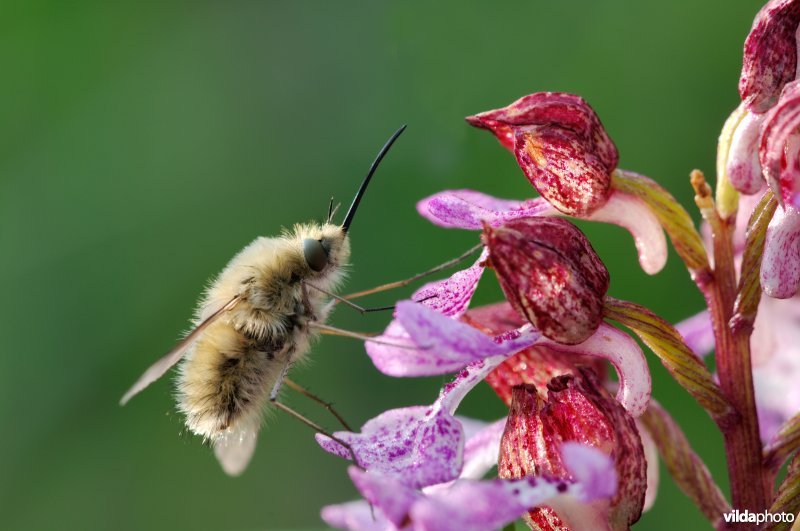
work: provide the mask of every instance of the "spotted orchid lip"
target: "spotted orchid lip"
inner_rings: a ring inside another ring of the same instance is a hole
[[[576,95],[565,93],[542,92],[528,95],[505,107],[471,116],[466,119],[471,125],[491,131],[505,147],[514,153],[519,165],[530,182],[545,199],[561,212],[572,215],[587,215],[604,205],[610,193],[611,175],[618,163],[618,152],[613,142],[608,136],[598,116],[585,100]]]

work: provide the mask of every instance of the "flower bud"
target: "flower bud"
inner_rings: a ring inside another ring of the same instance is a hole
[[[593,109],[581,98],[572,94],[547,92],[528,95],[503,108],[478,114],[467,118],[471,125],[490,130],[506,148],[513,151],[522,170],[539,193],[560,211],[572,215],[587,215],[604,204],[610,193],[611,173],[615,170],[619,154]]]
[[[584,235],[572,223],[560,218],[531,217],[511,221],[497,228],[486,226],[482,235],[489,252],[489,259],[508,301],[546,337],[556,342],[571,345],[580,343],[590,337],[601,324],[604,298],[609,286],[608,271]]]
[[[797,43],[796,34],[800,20],[800,0],[771,0],[757,14],[744,45],[743,67],[739,84],[740,95],[748,110],[760,114],[765,112],[776,103],[783,87],[789,82],[796,79],[797,63]]]
[[[615,471],[619,479],[619,489],[610,502],[588,506],[544,507],[532,510],[524,518],[533,529],[584,529],[588,523],[592,529],[626,529],[640,518],[646,490],[646,462],[643,447],[633,419],[602,387],[592,371],[580,368],[574,376],[566,375],[552,379],[546,393],[539,394],[534,386],[525,385],[514,388],[510,410],[501,444],[497,474],[502,478],[520,478],[528,476],[550,475],[568,477],[570,473],[565,469],[559,449],[565,442],[574,441],[589,445],[610,455],[615,464]]]

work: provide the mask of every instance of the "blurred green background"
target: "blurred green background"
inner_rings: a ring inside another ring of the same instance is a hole
[[[692,201],[687,175],[695,166],[713,175],[716,136],[726,116],[736,106],[742,42],[761,2],[716,0],[543,2],[388,1],[318,2],[4,2],[0,8],[0,275],[3,285],[0,369],[0,528],[13,529],[320,529],[319,507],[355,497],[342,461],[320,451],[308,428],[277,414],[268,422],[252,464],[242,478],[227,478],[201,441],[184,434],[173,404],[170,378],[159,381],[124,409],[116,405],[121,394],[185,329],[200,290],[234,253],[256,236],[276,234],[281,226],[324,216],[330,195],[347,203],[381,143],[403,122],[410,126],[380,170],[352,228],[354,266],[348,291],[403,277],[454,256],[474,243],[477,234],[439,229],[416,216],[414,201],[443,188],[471,187],[503,197],[527,198],[534,193],[508,153],[487,133],[467,127],[463,116],[503,105],[531,91],[556,90],[580,93],[594,106],[620,150],[622,166],[657,178],[688,206]],[[377,373],[357,341],[327,337],[314,349],[310,366],[294,371],[293,377],[335,404],[356,425],[388,408],[432,402],[444,378],[393,379]],[[666,271],[651,279],[639,270],[630,236],[616,227],[582,224],[612,273],[611,295],[643,303],[674,322],[699,310],[703,304],[673,253]],[[721,484],[726,482],[720,438],[710,420],[651,355],[655,396],[671,409]],[[705,520],[665,475],[656,505],[638,524],[637,529],[702,529]],[[469,396],[459,413],[490,419],[505,415],[501,403],[484,385]],[[381,331],[389,316],[361,316],[341,307],[332,323],[352,330]],[[498,300],[496,281],[488,274],[477,296],[478,304]],[[311,403],[291,397],[289,402],[333,428],[333,422]],[[373,297],[376,306],[409,294],[409,290]]]

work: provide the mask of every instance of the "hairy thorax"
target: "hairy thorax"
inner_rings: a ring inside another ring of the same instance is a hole
[[[334,290],[342,274],[340,264],[331,267],[322,274],[310,271],[303,257],[301,245],[304,234],[296,227],[295,234],[274,238],[258,238],[236,255],[209,288],[198,309],[197,322],[201,322],[235,297],[241,299],[226,317],[213,324],[196,342],[181,364],[177,388],[179,407],[186,416],[187,426],[195,433],[210,439],[223,432],[245,416],[260,415],[273,387],[287,367],[303,358],[314,335],[310,322],[325,322],[328,313],[327,296],[308,284],[327,290]]]

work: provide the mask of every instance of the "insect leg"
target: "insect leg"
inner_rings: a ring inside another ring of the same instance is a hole
[[[377,339],[373,336],[356,332],[345,330],[327,325],[317,322],[309,321],[307,326],[320,330],[323,334],[340,336],[354,338],[373,343],[412,350],[424,350],[426,347],[421,347],[408,343],[398,343]]]
[[[381,311],[394,310],[395,306],[394,305],[381,307],[370,308],[366,308],[356,304],[347,299],[309,283],[304,283],[309,287],[321,292],[326,295],[339,302],[341,302],[361,313],[361,314]]]
[[[478,244],[459,256],[453,259],[438,265],[428,270],[403,280],[397,281],[382,285],[369,289],[347,295],[343,298],[349,300],[384,291],[405,286],[415,281],[448,268],[463,261],[480,249],[483,248],[483,244]]]
[[[347,431],[353,431],[352,429],[343,418],[336,410],[333,406],[333,404],[326,401],[317,396],[295,382],[288,378],[285,378],[284,383],[291,389],[299,393],[320,404],[332,414]]]
[[[302,423],[308,426],[317,432],[329,438],[348,450],[355,465],[361,467],[354,451],[350,445],[326,430],[303,415],[286,405],[272,398],[270,400],[273,405],[279,409],[285,412]]]

